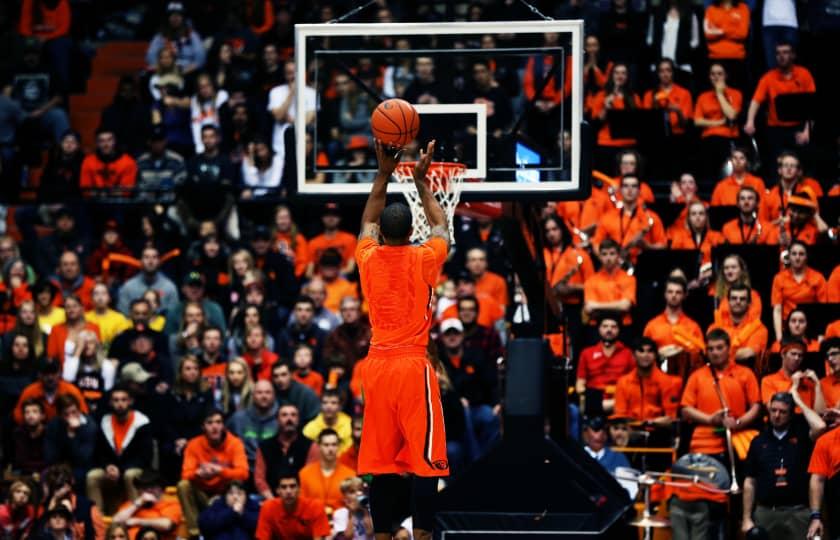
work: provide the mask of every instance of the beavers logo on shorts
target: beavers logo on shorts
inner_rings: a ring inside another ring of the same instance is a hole
[[[446,470],[449,468],[448,461],[446,460],[437,460],[433,462],[434,469],[435,468],[439,470]]]

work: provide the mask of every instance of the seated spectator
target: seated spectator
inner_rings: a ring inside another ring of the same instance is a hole
[[[656,343],[659,355],[667,357],[684,352],[695,357],[704,349],[703,333],[698,324],[684,313],[683,306],[687,291],[687,284],[683,278],[669,277],[665,283],[665,309],[663,313],[650,320],[645,326],[643,335],[651,339]]]
[[[588,323],[593,325],[600,312],[609,311],[621,313],[621,323],[626,325],[631,323],[631,311],[636,302],[636,279],[620,268],[619,244],[611,238],[605,238],[598,247],[598,253],[601,264],[601,268],[584,283],[583,312],[584,319],[592,322]]]
[[[795,192],[790,195],[787,200],[787,211],[782,223],[778,227],[777,232],[778,244],[783,248],[789,247],[792,241],[798,240],[810,246],[815,245],[822,234],[828,231],[828,226],[820,216],[818,210],[818,203],[815,196],[809,188],[803,188],[803,191]]]
[[[34,499],[31,486],[24,481],[16,480],[10,486],[8,492],[8,500],[0,506],[0,529],[11,538],[27,538],[31,530],[36,517],[36,509],[33,503]]]
[[[273,121],[272,136],[272,147],[275,152],[285,154],[285,131],[294,124],[296,118],[299,113],[295,88],[295,80],[297,73],[294,60],[289,60],[284,63],[282,71],[285,79],[284,83],[273,87],[269,90],[266,110],[270,112]],[[315,89],[307,85],[304,90],[304,103],[302,107],[306,125],[314,122],[318,103],[317,95]],[[273,55],[267,50],[269,59],[268,64],[272,64]],[[269,80],[275,77],[269,76]]]
[[[362,479],[357,477],[352,477],[342,481],[339,487],[343,498],[343,505],[332,513],[332,524],[333,538],[348,540],[372,540],[374,536],[374,529],[369,504],[363,502],[367,497]]]
[[[38,364],[28,337],[14,329],[10,334],[4,335],[4,341],[9,342],[0,355],[0,410],[7,411],[11,410],[17,402],[20,395],[25,388],[32,383],[35,378]]]
[[[41,519],[34,525],[31,537],[36,540],[48,540],[56,538],[73,538],[75,526],[73,512],[64,505],[58,505],[46,511]]]
[[[598,324],[599,343],[582,350],[578,361],[576,384],[576,392],[581,396],[586,396],[586,411],[603,411],[609,413],[614,407],[614,397],[615,385],[620,377],[630,372],[633,368],[633,360],[631,352],[622,342],[618,340],[620,324],[615,315],[604,314]]]
[[[260,505],[257,500],[249,496],[243,483],[234,481],[229,484],[223,496],[215,498],[208,508],[201,512],[198,523],[202,535],[206,538],[213,538],[219,540],[248,540],[255,537],[260,510]]]
[[[616,383],[614,417],[630,419],[662,426],[668,426],[677,419],[681,385],[680,378],[663,373],[657,365],[656,343],[648,337],[639,338],[633,348],[633,354],[637,369],[620,377]]]
[[[182,522],[182,514],[179,502],[175,498],[165,498],[163,485],[159,476],[154,471],[145,471],[134,479],[135,496],[121,505],[119,509],[113,516],[113,523],[119,523],[127,526],[129,535],[140,540],[144,540],[145,536],[138,534],[143,529],[151,529],[158,532],[160,539],[175,540],[178,525]]]
[[[152,426],[148,417],[133,407],[134,403],[130,390],[125,385],[119,385],[110,391],[109,400],[110,412],[102,417],[96,448],[96,463],[101,466],[90,470],[87,475],[87,494],[104,513],[111,514],[115,500],[111,497],[105,498],[106,491],[111,492],[115,489],[124,494],[125,499],[134,500],[138,497],[134,482],[151,464],[153,448]]]
[[[247,363],[255,380],[262,381],[270,381],[272,366],[279,360],[278,355],[267,349],[267,337],[264,328],[258,324],[248,328],[245,332],[245,336],[242,357]]]
[[[37,200],[47,203],[60,203],[77,200],[81,198],[80,186],[81,168],[85,153],[81,146],[81,136],[76,132],[69,129],[61,136],[58,144],[51,151],[42,175],[37,194]]]
[[[160,293],[162,309],[168,312],[178,303],[178,291],[174,284],[161,270],[160,252],[157,248],[149,246],[144,248],[141,254],[141,271],[122,285],[119,291],[117,308],[122,312],[128,314],[133,301],[140,298],[147,289],[154,289]]]
[[[796,308],[789,313],[785,322],[783,332],[783,340],[786,338],[792,338],[803,342],[806,347],[806,352],[818,352],[820,349],[820,339],[811,339],[809,336],[807,315],[802,309]],[[769,353],[776,353],[780,352],[781,342],[776,341],[770,346]]]
[[[703,92],[697,97],[694,112],[694,125],[701,130],[701,168],[705,172],[704,178],[716,178],[726,159],[735,150],[730,150],[740,135],[738,120],[742,107],[743,97],[739,90],[728,85],[728,73],[723,63],[713,62],[709,67],[709,78],[712,88]],[[734,195],[731,202],[717,202],[713,193],[712,204],[734,204]]]
[[[227,419],[226,424],[227,429],[242,440],[248,460],[250,470],[254,470],[254,464],[258,448],[262,441],[276,437],[278,430],[277,413],[278,409],[272,384],[267,380],[261,380],[254,383],[252,402],[247,408],[237,411]]]
[[[819,379],[812,370],[805,370],[800,373],[800,369],[806,353],[806,346],[804,342],[797,338],[786,337],[781,345],[781,366],[779,370],[771,374],[765,375],[761,380],[761,392],[762,402],[769,407],[771,398],[778,392],[789,392],[795,377],[797,381],[798,393],[804,403],[819,414],[825,411],[826,407]],[[802,410],[797,408],[796,412],[801,414]]]
[[[317,437],[317,442],[319,450],[319,457],[318,461],[307,464],[300,471],[300,487],[302,495],[316,500],[324,504],[329,513],[341,506],[342,498],[339,486],[344,479],[355,476],[355,471],[337,462],[340,440],[336,431],[330,428],[324,428]]]
[[[223,346],[223,335],[221,330],[217,327],[209,326],[202,331],[199,343],[200,346],[198,358],[202,367],[202,376],[206,379],[220,379],[225,371],[226,359],[226,352]],[[214,388],[219,385],[213,385]]]
[[[821,380],[820,384],[827,410],[840,407],[840,337],[826,338],[821,344],[820,349],[821,354],[825,359],[827,367],[827,373]]]
[[[107,350],[111,343],[118,334],[131,327],[131,323],[125,315],[111,308],[111,298],[108,286],[103,283],[97,283],[92,290],[92,300],[93,308],[85,313],[84,317],[86,321],[97,326],[99,330],[99,336],[101,340],[103,348]]]
[[[72,295],[77,297],[81,302],[84,309],[92,309],[92,290],[95,283],[92,278],[82,274],[81,260],[78,251],[63,251],[58,260],[58,269],[51,281],[61,295],[59,300],[53,301],[62,303],[66,297]]]
[[[260,442],[256,454],[253,472],[254,485],[259,495],[267,500],[273,499],[275,495],[270,486],[277,483],[282,475],[290,472],[296,474],[310,460],[310,456],[317,454],[316,443],[300,434],[300,417],[297,407],[292,404],[288,403],[280,405],[277,411],[277,432],[276,436]]]
[[[62,371],[62,378],[66,381],[73,383],[82,393],[92,414],[97,416],[101,415],[100,406],[103,397],[114,385],[118,365],[116,360],[105,357],[105,353],[98,338],[94,332],[87,330],[80,331],[73,353],[65,355]]]
[[[584,450],[604,468],[608,472],[612,475],[614,475],[618,467],[630,467],[629,460],[622,454],[611,450],[607,445],[607,435],[606,422],[602,416],[588,417],[584,422],[583,434]]]
[[[504,309],[492,298],[486,294],[480,294],[476,292],[475,281],[472,275],[467,271],[461,271],[455,279],[456,287],[456,297],[460,299],[470,297],[475,298],[478,302],[478,306],[477,323],[488,328],[495,328],[498,321],[504,317]],[[454,303],[441,312],[440,319],[454,318],[458,318],[457,304]]]
[[[98,508],[75,487],[73,477],[69,469],[63,465],[56,465],[48,468],[42,476],[42,512],[47,512],[59,507],[63,507],[69,510],[74,524],[72,537],[85,538],[99,538],[104,535],[105,527],[102,515]]]
[[[204,150],[201,134],[201,130],[204,125],[213,125],[217,127],[221,125],[220,109],[227,101],[229,96],[226,90],[217,88],[211,76],[205,73],[197,75],[195,86],[197,91],[190,99],[191,120],[193,139],[195,146],[195,153],[200,155]]]
[[[331,248],[324,251],[319,261],[319,276],[322,281],[325,288],[326,295],[322,306],[334,314],[338,314],[341,301],[345,298],[349,297],[354,298],[358,297],[357,288],[356,284],[349,281],[340,275],[341,256],[337,250]],[[334,327],[327,330],[330,331],[334,329]],[[309,293],[312,296],[311,289]]]
[[[735,285],[745,285],[750,292],[750,298],[748,311],[743,317],[746,323],[760,318],[762,309],[761,298],[757,291],[751,288],[749,272],[745,261],[738,255],[729,255],[723,259],[721,266],[722,270],[718,276],[715,286],[715,298],[719,304],[714,314],[715,325],[727,325],[732,323],[731,309],[728,297],[728,291]]]
[[[796,153],[785,150],[778,154],[777,163],[778,183],[769,190],[766,198],[767,202],[765,206],[766,212],[765,218],[766,222],[775,221],[784,216],[785,212],[790,203],[790,198],[797,193],[810,191],[810,197],[812,201],[824,195],[822,187],[818,181],[812,178],[804,177],[800,160]]]
[[[71,468],[73,477],[80,483],[85,481],[87,473],[95,464],[95,453],[98,434],[98,428],[93,418],[86,414],[82,408],[85,403],[72,394],[63,394],[56,399],[57,417],[48,421],[45,437],[45,458],[48,465],[62,464]]]
[[[152,329],[149,324],[151,316],[151,307],[148,301],[139,297],[130,303],[129,315],[133,326],[116,336],[109,350],[109,357],[119,360],[120,370],[129,362],[139,362],[145,370],[166,382],[171,382],[174,377],[174,372],[170,357],[166,338],[163,334]]]
[[[301,421],[305,424],[314,418],[319,414],[321,408],[321,404],[317,395],[310,389],[306,386],[294,380],[292,375],[290,366],[284,362],[277,362],[272,369],[272,382],[274,385],[278,403],[281,405],[288,403],[296,406],[300,414]]]
[[[168,3],[166,9],[166,19],[157,34],[153,37],[146,54],[146,62],[148,66],[154,66],[158,57],[159,51],[163,49],[173,50],[176,56],[175,63],[183,74],[187,75],[203,67],[206,60],[206,53],[201,38],[190,26],[187,22],[186,15],[183,3],[176,1]]]
[[[294,273],[294,267],[291,261],[281,253],[272,250],[272,236],[269,227],[257,226],[252,236],[250,246],[254,256],[255,267],[261,271],[266,279],[265,290],[268,294],[270,299],[279,304],[277,316],[284,321],[298,294],[298,282]]]
[[[6,353],[10,348],[15,336],[22,335],[26,337],[30,345],[34,357],[38,357],[44,354],[46,347],[46,341],[48,336],[48,332],[43,331],[40,325],[36,311],[36,303],[32,300],[28,300],[21,303],[17,310],[15,322],[13,327],[10,331],[5,333],[0,340],[3,346],[3,352],[0,357],[5,357]],[[61,322],[63,322],[63,310],[61,310]],[[52,290],[51,286],[46,285],[46,289]]]
[[[50,358],[57,360],[63,364],[65,357],[80,354],[77,350],[81,342],[79,338],[82,331],[91,331],[99,338],[99,329],[97,325],[85,320],[83,306],[81,301],[76,295],[66,295],[63,302],[65,315],[65,322],[52,328],[47,343],[46,355]]]
[[[309,263],[309,252],[308,243],[306,239],[299,231],[298,227],[293,220],[289,207],[284,205],[279,205],[275,211],[274,232],[274,249],[283,255],[294,265],[296,277],[300,278],[305,271]]]
[[[125,243],[120,233],[119,226],[115,219],[109,219],[104,223],[100,243],[87,258],[85,266],[86,272],[89,276],[93,276],[107,285],[109,289],[125,281],[135,274],[137,270],[132,263],[134,262],[134,254]]]
[[[270,195],[283,197],[287,188],[283,183],[283,176],[285,165],[283,154],[274,152],[269,142],[258,136],[248,146],[241,165],[241,177],[244,188],[240,195],[241,199],[252,199]]]
[[[739,188],[737,197],[738,217],[729,221],[722,226],[721,233],[726,243],[737,245],[746,244],[773,244],[774,236],[772,229],[772,223],[763,221],[759,214],[759,195],[755,188],[745,183]]]
[[[4,451],[4,461],[10,465],[13,473],[21,476],[39,474],[47,465],[45,455],[45,432],[46,420],[43,403],[35,399],[30,399],[23,403],[23,424],[15,428],[11,435],[11,440],[8,448],[12,451],[7,455]]]
[[[490,297],[498,304],[503,307],[509,303],[507,285],[503,277],[488,270],[487,252],[482,248],[472,248],[466,254],[466,261],[465,265],[467,270],[472,276],[475,281],[475,289],[477,294],[484,294]]]
[[[327,337],[324,344],[322,355],[326,363],[333,365],[342,365],[346,372],[350,372],[355,364],[366,355],[370,345],[371,329],[368,317],[361,314],[360,301],[355,297],[344,297],[341,301],[339,312],[343,321]]]
[[[686,139],[685,135],[693,117],[693,107],[691,93],[685,88],[674,81],[676,66],[674,61],[669,58],[663,58],[656,64],[657,86],[644,94],[641,106],[647,109],[662,110],[665,122],[665,137],[661,142],[665,145],[659,150],[668,153],[672,159],[668,160],[651,160],[652,174],[659,175],[664,174],[669,177],[673,177],[678,171],[674,167],[685,159],[686,146]]]
[[[258,270],[256,267],[254,258],[250,251],[243,248],[235,251],[230,255],[229,265],[230,269],[229,275],[230,279],[230,293],[229,298],[225,300],[233,305],[240,304],[244,298],[245,288],[244,283],[249,280],[253,280]]]
[[[294,352],[292,362],[294,368],[293,379],[309,387],[316,395],[321,396],[324,389],[324,378],[319,372],[312,370],[313,358],[312,348],[307,345],[303,344],[297,347]]]
[[[328,298],[327,282],[318,274],[302,287],[301,292],[313,300],[315,306],[314,317],[314,324],[321,328],[325,333],[329,333],[339,325],[341,321],[336,311],[329,309],[325,306],[325,302]],[[354,295],[356,291],[355,285],[348,283],[345,292],[352,289]],[[289,324],[294,324],[296,320],[294,311],[289,318]],[[328,259],[328,264],[332,264],[336,261],[330,261],[329,250],[325,252]],[[331,270],[337,271],[337,264],[331,269],[327,270],[328,274]]]
[[[612,137],[608,112],[615,110],[631,110],[641,107],[641,101],[633,91],[627,64],[621,63],[615,63],[604,88],[595,95],[591,103],[591,117],[601,121],[601,126],[597,135],[597,142],[599,157],[596,161],[596,168],[607,170],[611,165],[618,149],[634,146],[637,140],[631,138],[627,139]]]
[[[317,440],[324,430],[329,429],[335,433],[339,439],[338,444],[338,451],[344,451],[352,446],[352,425],[350,416],[342,411],[342,400],[340,394],[334,390],[327,390],[321,395],[320,404],[320,413],[313,419],[304,425],[302,432],[304,436],[311,440]]]
[[[147,200],[167,200],[176,187],[182,184],[186,175],[185,160],[181,155],[167,148],[166,133],[161,125],[157,125],[152,129],[147,142],[147,151],[139,156],[137,160],[138,175],[137,188],[140,192],[140,196]]]
[[[361,440],[363,417],[357,416],[352,418],[352,446],[340,452],[338,458],[338,462],[354,470],[358,470],[358,456]],[[461,440],[459,439],[453,438],[452,440]],[[450,444],[448,436],[448,446]]]
[[[753,310],[752,297],[755,293],[747,285],[736,283],[729,287],[729,291],[727,296],[729,311],[726,321],[717,322],[711,327],[717,327],[726,331],[730,338],[731,344],[732,360],[740,364],[754,367],[758,365],[758,361],[764,357],[768,342],[768,332],[758,316],[750,319],[750,314]]]
[[[265,329],[262,311],[259,306],[252,304],[245,304],[244,307],[234,307],[231,325],[229,331],[229,335],[227,342],[228,356],[234,356],[241,355],[245,350],[245,338],[248,329],[255,326],[261,326],[265,334]],[[269,335],[265,337],[265,347],[270,351],[274,351],[274,338]]]
[[[59,361],[48,359],[40,359],[38,366],[38,380],[24,388],[19,398],[13,414],[14,421],[19,425],[23,425],[23,411],[22,404],[28,400],[33,399],[41,400],[44,404],[44,409],[47,421],[55,417],[57,413],[56,407],[58,398],[63,395],[72,395],[78,402],[81,412],[88,413],[88,408],[80,391],[72,384],[60,379],[61,367]]]
[[[211,496],[223,494],[231,481],[246,481],[249,475],[247,458],[242,441],[225,430],[223,416],[219,410],[211,410],[206,414],[202,424],[203,434],[191,439],[185,448],[182,475],[182,479],[178,484],[178,495],[189,535],[194,536],[199,535],[198,522],[198,513],[208,507]]]
[[[137,164],[131,156],[119,150],[115,133],[107,127],[100,127],[96,132],[96,148],[95,152],[86,156],[82,164],[80,179],[80,185],[85,196],[111,196],[115,194],[120,194],[124,195],[128,192],[122,191],[111,192],[112,188],[134,188],[137,177]]]
[[[157,332],[163,332],[166,324],[166,315],[161,313],[161,309],[160,296],[159,292],[153,289],[149,289],[143,294],[142,298],[148,303],[150,310],[150,317],[148,323],[149,328]]]
[[[136,76],[132,74],[128,74],[121,77],[117,86],[117,90],[112,102],[102,111],[101,125],[112,131],[127,153],[135,157],[142,153],[147,137],[151,130],[151,117],[148,106],[142,99],[140,84]]]
[[[322,370],[323,366],[321,353],[323,345],[327,335],[325,331],[316,324],[315,319],[316,305],[312,298],[305,296],[300,296],[294,304],[293,322],[279,333],[275,339],[278,354],[283,358],[291,358],[294,350],[299,344],[307,344],[313,348],[316,369]]]
[[[202,378],[208,381],[214,396],[216,407],[221,409],[227,418],[238,411],[246,409],[251,404],[254,385],[247,362],[238,356],[229,360],[224,371],[224,376],[220,383],[217,377],[206,377],[203,373]]]
[[[302,494],[302,485],[297,473],[287,472],[280,475],[277,485],[276,492],[277,497],[267,501],[261,506],[255,539],[260,540],[274,540],[280,538],[310,538],[314,540],[324,540],[330,536],[331,529],[323,501],[308,497]]]
[[[156,415],[158,450],[160,457],[160,472],[168,483],[175,483],[180,477],[184,449],[189,440],[201,434],[201,423],[207,411],[213,407],[214,403],[212,394],[206,382],[201,378],[199,361],[193,356],[184,356],[181,360],[171,391],[159,396]]]
[[[738,204],[741,187],[747,186],[752,188],[759,199],[760,214],[763,220],[767,221],[766,200],[767,189],[761,178],[750,173],[748,153],[744,148],[735,147],[728,154],[732,170],[730,175],[722,179],[716,184],[711,197],[711,206],[734,206]]]
[[[558,216],[550,215],[543,220],[543,229],[545,240],[545,245],[543,249],[543,258],[546,265],[546,278],[554,293],[557,300],[565,306],[571,306],[566,312],[569,317],[574,317],[573,326],[579,325],[579,306],[581,302],[585,281],[595,272],[589,254],[583,249],[576,246],[567,226]],[[461,302],[468,299],[464,298],[459,301],[459,317],[464,324],[466,334],[475,333],[475,321],[470,317],[472,308],[477,309],[478,305],[474,306],[468,301],[464,307]],[[466,315],[472,319],[468,323],[461,312],[462,308],[466,310]]]
[[[712,260],[711,256],[712,248],[723,243],[724,239],[720,233],[710,228],[708,213],[704,202],[697,200],[687,205],[687,216],[682,224],[675,223],[668,231],[668,240],[670,249],[698,249],[702,255],[701,266],[697,282],[689,283],[689,290],[701,282],[708,283],[712,276]]]
[[[183,277],[181,284],[181,300],[176,299],[166,310],[167,323],[165,329],[165,333],[170,334],[175,333],[181,325],[184,317],[186,302],[200,303],[203,311],[206,324],[216,326],[224,331],[226,327],[226,318],[223,310],[219,303],[207,297],[206,280],[204,275],[197,271],[191,271]]]
[[[799,240],[794,240],[790,246],[789,251],[790,267],[777,273],[772,282],[771,301],[773,308],[773,319],[776,341],[780,341],[782,337],[782,321],[787,319],[791,311],[799,304],[806,303],[827,302],[827,283],[821,273],[809,267],[807,246]]]
[[[314,276],[317,270],[316,265],[324,251],[330,248],[338,250],[342,257],[341,274],[350,275],[355,268],[354,254],[357,242],[355,236],[339,229],[341,222],[341,216],[338,205],[334,203],[327,203],[321,215],[321,222],[325,231],[309,240],[309,260],[312,261],[306,273],[309,277]]]

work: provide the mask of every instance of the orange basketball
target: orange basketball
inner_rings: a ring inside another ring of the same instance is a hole
[[[377,106],[371,117],[371,125],[373,136],[386,144],[397,147],[403,147],[416,138],[419,128],[419,114],[411,104],[401,99],[388,99]]]

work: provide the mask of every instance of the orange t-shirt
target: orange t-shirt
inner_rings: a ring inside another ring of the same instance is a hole
[[[323,503],[329,511],[337,509],[343,506],[343,497],[340,490],[340,484],[344,479],[355,477],[355,470],[337,462],[335,469],[330,476],[324,476],[319,461],[305,465],[299,472],[300,482],[300,491],[301,495]]]
[[[322,306],[334,313],[340,312],[340,305],[343,298],[348,297],[358,298],[358,296],[356,284],[340,276],[331,282],[325,282],[326,296]]]
[[[411,348],[425,355],[429,331],[433,318],[431,306],[433,290],[437,284],[442,266],[447,256],[448,248],[446,241],[436,236],[418,246],[405,245],[399,246],[381,245],[369,236],[359,241],[356,251],[356,259],[359,269],[362,290],[369,303],[369,317],[372,328],[371,351],[401,348]]]
[[[836,303],[840,301],[840,264],[834,268],[827,281],[827,294],[828,302]]]
[[[305,376],[301,375],[299,370],[294,370],[293,379],[308,387],[320,397],[323,391],[324,383],[324,377],[319,373],[311,369]]]
[[[750,9],[745,3],[739,3],[730,7],[711,5],[706,9],[704,24],[724,32],[721,34],[705,33],[708,49],[708,55],[710,59],[732,59],[743,60],[746,56],[745,43],[749,34],[750,20]]]
[[[699,95],[695,104],[694,115],[695,120],[700,119],[715,121],[726,119],[715,90],[711,90],[702,93]],[[737,122],[730,122],[730,123],[717,126],[707,126],[702,128],[701,138],[714,136],[735,139],[739,138],[740,132]],[[723,90],[723,94],[726,100],[738,114],[740,113],[743,102],[743,98],[741,92],[733,88],[728,87]]]
[[[612,302],[627,299],[635,306],[636,300],[636,278],[629,275],[623,270],[617,267],[611,274],[602,268],[587,279],[584,285],[584,303],[591,301],[598,302]],[[624,316],[623,325],[631,324],[631,318],[629,313]],[[590,323],[595,324],[594,320]]]
[[[816,92],[815,82],[810,72],[804,67],[793,65],[790,73],[786,75],[778,68],[771,69],[761,77],[751,101],[761,104],[768,100],[768,116],[767,125],[771,127],[788,127],[797,126],[799,122],[788,122],[779,120],[776,108],[775,98],[780,95],[794,93]]]
[[[495,302],[504,307],[508,304],[508,290],[506,281],[499,275],[489,271],[485,271],[481,277],[476,279],[475,288],[476,294],[480,293],[485,294],[493,298]]]
[[[823,394],[826,407],[833,408],[840,406],[840,376],[832,374],[823,377],[820,381],[820,383]]]
[[[714,313],[714,321],[716,325],[725,326],[732,326],[731,310],[727,296],[723,296],[718,307]],[[749,322],[755,320],[760,319],[762,311],[762,303],[760,295],[753,289],[751,292],[751,301],[747,312],[744,318],[744,322]]]
[[[710,326],[708,330],[719,328],[727,332],[730,338],[731,361],[735,361],[735,355],[740,348],[750,348],[755,352],[757,358],[762,357],[767,347],[769,334],[767,329],[763,324],[758,317],[751,319],[744,317],[740,324],[734,325],[730,318],[727,324],[714,324]]]
[[[704,336],[701,329],[697,323],[683,313],[680,314],[676,323],[672,324],[666,313],[662,313],[649,321],[644,329],[643,335],[653,340],[659,348],[669,345],[677,345],[690,352],[701,352],[704,348]]]
[[[275,232],[275,249],[281,252],[287,251],[294,254],[294,262],[295,274],[298,278],[305,272],[306,268],[310,261],[309,256],[309,248],[308,243],[304,236],[300,233],[296,233],[293,240],[290,233]]]
[[[637,369],[621,377],[617,380],[615,396],[614,416],[621,418],[630,418],[641,421],[649,421],[665,415],[676,419],[679,402],[681,386],[681,381],[679,377],[667,375],[654,365],[649,376],[640,378]]]
[[[711,256],[712,248],[723,243],[723,235],[713,230],[707,230],[698,247],[696,238],[689,230],[687,226],[671,227],[668,232],[669,245],[671,249],[691,250],[698,249],[702,256],[702,261],[704,264],[711,263]]]
[[[729,407],[729,414],[736,418],[743,416],[754,403],[760,403],[759,385],[753,372],[748,368],[729,362],[726,368],[716,374],[720,389]],[[701,366],[689,376],[681,401],[681,405],[695,408],[707,414],[712,414],[724,408],[715,388],[712,372],[709,366]],[[697,425],[693,432],[690,448],[691,453],[717,454],[725,452],[724,431],[715,426],[705,425]]]
[[[329,537],[332,532],[323,503],[300,495],[293,511],[288,511],[285,507],[282,499],[276,498],[264,502],[260,510],[255,536],[256,540],[303,540],[318,537]]]
[[[644,231],[643,238],[649,243],[665,245],[667,239],[662,222],[658,215],[651,210],[637,207],[629,216],[624,209],[613,209],[603,214],[592,240],[593,244],[597,247],[607,237],[611,238],[621,246],[626,247],[640,233]],[[640,251],[639,247],[632,247],[629,251],[632,260],[636,260]]]
[[[627,147],[636,145],[636,139],[632,138],[621,139],[615,138],[611,135],[608,119],[605,119],[602,126],[599,130],[597,136],[597,145],[601,146],[616,147]],[[598,117],[606,107],[605,102],[607,96],[605,91],[599,91],[594,97],[591,104],[593,117]],[[613,110],[623,110],[626,108],[624,96],[618,94],[613,101]],[[633,94],[633,100],[636,107],[641,107],[641,101],[638,96]]]
[[[762,402],[769,405],[770,400],[775,393],[780,392],[788,392],[792,386],[792,382],[789,376],[785,373],[783,369],[779,369],[778,371],[764,376],[761,380],[761,396]],[[813,383],[809,380],[803,378],[800,382],[798,392],[803,401],[809,408],[814,408],[815,392]],[[796,412],[800,412],[798,406]]]
[[[761,219],[757,219],[750,225],[741,222],[738,217],[724,224],[721,233],[726,243],[738,245],[743,244],[772,244],[774,237],[772,230],[774,226],[763,222]]]
[[[338,250],[342,257],[342,266],[346,265],[353,257],[356,248],[357,240],[355,236],[345,231],[337,230],[334,234],[330,235],[323,233],[311,239],[308,244],[308,260],[315,263],[317,265],[324,251],[331,248]]]
[[[817,271],[806,267],[801,280],[797,281],[790,269],[784,270],[775,275],[772,283],[771,300],[772,305],[782,305],[782,319],[786,320],[790,312],[799,304],[806,303],[827,302],[827,288],[825,278]]]
[[[671,88],[651,90],[645,93],[643,101],[643,107],[647,109],[653,109],[657,106],[664,108],[672,106],[677,106],[680,110],[685,122],[689,122],[693,115],[692,97],[689,91],[682,87],[676,84],[672,84]],[[680,122],[679,115],[674,111],[670,111],[668,115],[672,133],[677,134],[681,134],[685,133],[686,129]]]
[[[711,203],[712,206],[733,206],[737,205],[738,193],[742,187],[747,186],[754,188],[758,192],[760,208],[764,203],[767,190],[764,182],[761,178],[748,173],[745,173],[740,183],[732,174],[722,179],[716,184],[712,194]]]
[[[840,319],[827,325],[824,336],[825,338],[836,337],[840,337]]]
[[[840,452],[837,452],[837,448],[840,447],[840,429],[835,428],[819,437],[816,442],[812,454],[807,473],[820,475],[831,479],[840,469]]]
[[[543,248],[543,255],[546,266],[546,275],[549,285],[553,287],[565,278],[568,285],[583,285],[588,278],[594,274],[594,269],[591,259],[585,250],[570,246],[561,252],[557,249]],[[570,295],[561,299],[565,304],[579,304],[581,300],[579,295]],[[578,258],[582,260],[578,266]]]
[[[175,540],[177,537],[177,529],[182,520],[182,513],[180,504],[177,498],[173,497],[168,497],[164,495],[157,503],[150,507],[140,507],[132,514],[132,518],[145,519],[169,518],[174,525],[170,531],[161,534],[162,540]],[[130,539],[134,540],[141,527],[135,526],[128,529]],[[132,504],[131,501],[127,501],[119,509],[120,512]]]
[[[497,321],[504,316],[504,308],[488,295],[484,294],[475,294],[478,301],[478,307],[479,311],[477,319],[477,323],[482,326],[493,327]],[[444,320],[450,318],[458,318],[457,303],[455,303],[446,308],[440,316],[440,320]]]

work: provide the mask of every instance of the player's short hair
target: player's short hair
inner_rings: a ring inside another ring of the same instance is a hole
[[[384,238],[391,240],[401,240],[407,238],[411,232],[412,222],[412,215],[410,209],[406,204],[399,202],[395,202],[386,206],[381,215],[380,222],[380,229]]]

